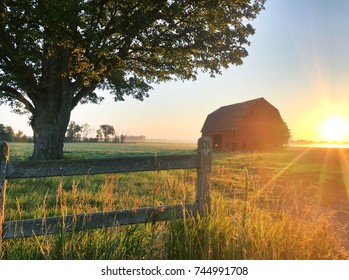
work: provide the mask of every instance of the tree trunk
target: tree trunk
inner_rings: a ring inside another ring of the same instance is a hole
[[[32,116],[31,124],[34,134],[34,150],[32,160],[46,160],[63,159],[63,149],[65,136],[68,126],[70,120],[71,112],[83,95],[78,94],[74,95],[75,89],[60,77],[49,84],[51,85],[46,94],[44,91],[35,102],[35,110]],[[93,91],[96,85],[83,89],[86,94]]]
[[[42,65],[42,75],[39,80],[37,86],[30,87],[26,90],[31,94],[30,112],[32,113],[31,124],[34,134],[34,148],[32,160],[47,160],[62,159],[65,134],[70,120],[71,112],[79,102],[83,98],[93,93],[99,81],[95,80],[92,81],[86,86],[83,79],[72,81],[69,77],[71,55],[72,49],[67,48],[60,46],[51,47],[54,55],[49,55],[49,45],[45,45],[44,48],[47,55],[43,56]],[[47,37],[51,34],[48,29]]]
[[[62,74],[68,72],[68,64],[70,51],[62,47],[58,47],[54,50],[56,56],[49,56],[43,60],[43,73],[40,81],[40,85],[35,93],[34,110],[31,121],[31,125],[34,133],[34,151],[32,156],[32,160],[42,160],[59,159],[63,158],[63,148],[65,135],[69,122],[72,109],[74,108],[73,103],[74,89],[68,78]]]
[[[60,109],[59,113],[55,113],[55,110],[49,106],[45,107],[42,107],[33,118],[31,125],[33,129],[34,135],[34,150],[32,160],[38,160],[61,159],[63,158],[63,150],[65,134],[69,123],[71,111],[70,107]]]

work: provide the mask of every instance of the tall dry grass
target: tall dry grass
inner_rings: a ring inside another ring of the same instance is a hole
[[[91,230],[82,232],[67,232],[63,226],[58,234],[21,239],[5,240],[0,255],[2,259],[209,259],[349,259],[348,252],[343,248],[340,237],[333,229],[330,213],[319,207],[312,185],[304,185],[301,178],[297,180],[280,180],[275,170],[259,166],[250,155],[236,155],[233,159],[220,155],[214,162],[212,177],[212,204],[210,216],[204,217],[186,215],[184,219],[165,222]],[[103,176],[83,176],[72,179],[67,178],[24,180],[9,182],[6,218],[8,220],[105,211],[116,209],[135,209],[139,207],[192,202],[195,198],[195,172],[181,171],[163,171]],[[231,159],[235,162],[246,160],[252,163],[246,168],[241,162],[236,169],[231,167]]]
[[[220,180],[224,182],[219,188],[214,191],[214,195],[212,211],[210,217],[175,221],[170,224],[168,248],[169,258],[180,259],[269,259],[273,260],[304,259],[348,259],[349,255],[342,245],[340,237],[333,229],[331,222],[331,213],[321,211],[309,196],[309,188],[304,186],[300,183],[292,182],[285,185],[277,185],[271,181],[273,175],[267,173],[263,168],[254,175],[250,175],[246,168],[240,175],[241,184],[229,188],[225,187],[231,179],[231,174],[220,167],[218,172],[220,176]]]

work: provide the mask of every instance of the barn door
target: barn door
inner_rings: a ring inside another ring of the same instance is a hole
[[[215,151],[221,151],[222,149],[222,134],[214,134],[212,140],[212,149]]]

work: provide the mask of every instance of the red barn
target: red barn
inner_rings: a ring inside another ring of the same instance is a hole
[[[201,131],[203,136],[209,137],[212,142],[212,146],[214,150],[227,152],[234,151],[263,151],[281,148],[287,141],[287,133],[288,129],[278,110],[263,98],[259,98],[244,102],[221,107],[207,116],[206,120]]]

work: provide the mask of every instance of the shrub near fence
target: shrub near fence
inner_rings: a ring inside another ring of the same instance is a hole
[[[35,236],[58,233],[64,225],[65,231],[75,231],[87,229],[96,229],[106,227],[161,221],[179,218],[183,218],[184,213],[206,215],[210,208],[210,176],[212,165],[212,157],[211,144],[209,138],[199,138],[197,153],[190,155],[160,156],[145,156],[139,157],[81,160],[38,161],[9,163],[10,146],[5,142],[0,143],[0,239]],[[147,207],[129,210],[117,210],[106,212],[99,212],[87,214],[48,217],[39,219],[4,221],[6,189],[6,181],[21,178],[85,175],[164,170],[173,169],[197,169],[197,189],[195,202],[183,205],[171,205],[156,207]]]

